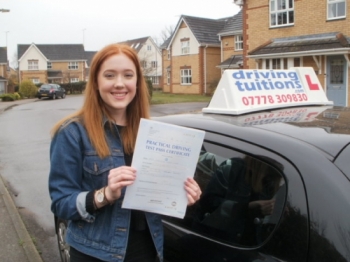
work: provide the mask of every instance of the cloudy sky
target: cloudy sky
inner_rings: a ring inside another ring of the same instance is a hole
[[[0,0],[0,9],[10,9],[8,13],[0,12],[0,46],[8,46],[8,56],[10,61],[14,60],[18,44],[77,44],[84,43],[86,51],[95,51],[110,43],[143,37],[150,36],[161,42],[161,31],[170,26],[175,27],[181,15],[186,15],[210,18],[221,18],[231,16],[237,13],[240,9],[230,0],[127,0],[123,1],[119,0]]]

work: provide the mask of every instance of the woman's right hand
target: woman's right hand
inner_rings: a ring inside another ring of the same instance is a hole
[[[105,190],[105,196],[109,202],[113,202],[119,198],[121,194],[121,190],[126,186],[133,184],[136,178],[136,169],[132,167],[126,166],[120,166],[122,167],[115,168],[110,170],[108,177],[108,184]]]

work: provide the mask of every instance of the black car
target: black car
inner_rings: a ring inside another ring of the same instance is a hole
[[[42,84],[38,90],[37,97],[40,99],[44,97],[47,97],[53,99],[53,100],[60,97],[63,99],[66,95],[66,92],[64,88],[57,84]]]
[[[157,120],[177,125],[204,130],[206,134],[194,177],[201,187],[203,193],[198,203],[188,208],[184,219],[163,217],[165,236],[164,254],[166,261],[335,261],[349,261],[350,257],[350,124],[350,108],[332,107],[315,107],[311,106],[280,110],[269,110],[255,114],[248,114],[241,117],[210,114],[197,114],[166,116]]]
[[[169,262],[218,261],[233,262],[322,261],[350,262],[350,108],[333,106],[331,102],[326,100],[322,89],[316,87],[314,76],[308,71],[305,79],[308,87],[299,88],[297,82],[303,78],[301,72],[297,78],[291,74],[296,90],[278,88],[274,94],[271,90],[252,95],[241,88],[241,94],[231,91],[242,84],[232,84],[232,72],[226,71],[220,83],[208,107],[197,113],[158,117],[153,120],[205,131],[205,136],[194,177],[202,189],[202,196],[195,205],[188,207],[184,219],[163,216],[164,234],[164,259]],[[62,255],[67,248],[60,233],[65,233],[65,221],[59,220],[61,227],[58,236],[61,241]],[[286,102],[275,105],[279,99],[285,98]],[[265,103],[256,103],[258,98],[262,102],[265,95]],[[272,89],[273,84],[264,86]],[[298,101],[298,93],[302,102]]]

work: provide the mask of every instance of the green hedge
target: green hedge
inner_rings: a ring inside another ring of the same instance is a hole
[[[153,93],[153,85],[151,80],[145,77],[145,80],[147,85],[148,91],[150,98],[151,100]]]
[[[8,101],[6,102],[10,101],[14,101],[17,100],[21,98],[21,96],[17,93],[9,94],[11,93],[8,93],[0,95],[0,97],[1,101],[5,102]]]
[[[72,94],[79,94],[83,93],[86,87],[86,82],[84,81],[79,81],[81,82],[72,83],[68,83],[60,84],[61,87],[65,89],[67,93]]]
[[[23,97],[32,98],[36,97],[38,90],[37,86],[31,81],[30,80],[26,80],[21,83],[19,88],[19,92]]]

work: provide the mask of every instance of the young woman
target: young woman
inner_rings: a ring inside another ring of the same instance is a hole
[[[126,186],[133,184],[136,176],[136,170],[130,166],[136,139],[140,118],[149,118],[149,96],[137,55],[131,47],[117,44],[111,44],[102,49],[94,56],[91,67],[89,80],[87,84],[84,104],[80,110],[60,121],[53,127],[50,154],[51,165],[49,179],[49,190],[52,201],[51,209],[55,216],[69,220],[66,240],[70,247],[71,262],[106,261],[163,261],[163,231],[160,215],[151,213],[121,208]],[[194,204],[199,198],[201,193],[199,185],[190,177],[184,183],[189,205]]]

